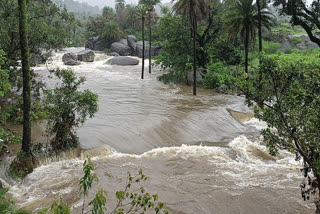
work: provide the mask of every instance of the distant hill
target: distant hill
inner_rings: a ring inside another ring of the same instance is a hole
[[[101,9],[105,6],[109,6],[114,8],[115,3],[114,0],[76,0],[80,2],[87,3],[92,6],[97,6]],[[139,1],[140,0],[125,0],[126,4],[132,4],[137,5]],[[161,0],[161,3],[164,4],[172,1],[170,0]]]
[[[82,3],[77,1],[71,0],[52,0],[58,7],[62,8],[66,7],[66,8],[69,12],[73,12],[76,18],[80,20],[85,20],[90,16],[95,16],[100,15],[102,14],[102,10],[97,6],[90,6],[88,3],[84,2]]]

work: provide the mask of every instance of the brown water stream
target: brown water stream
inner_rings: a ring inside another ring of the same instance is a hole
[[[248,123],[250,109],[244,105],[244,98],[235,96],[218,94],[211,90],[199,89],[196,97],[192,95],[191,87],[174,85],[165,85],[156,79],[162,73],[155,68],[152,74],[146,74],[146,79],[140,80],[141,65],[128,67],[112,66],[104,64],[108,57],[102,54],[97,54],[95,63],[84,63],[73,68],[76,73],[87,78],[84,88],[88,88],[99,95],[99,111],[94,118],[88,120],[78,131],[82,148],[86,150],[80,157],[66,156],[64,161],[46,163],[38,168],[21,183],[11,186],[10,193],[20,206],[30,210],[50,206],[53,200],[61,196],[74,206],[73,212],[78,214],[81,203],[79,192],[79,179],[82,175],[81,169],[85,154],[90,154],[94,161],[100,182],[94,185],[90,198],[101,186],[107,191],[109,208],[114,206],[114,193],[124,187],[127,171],[137,172],[141,167],[150,178],[145,184],[147,191],[159,194],[159,199],[165,202],[171,213],[303,213],[312,213],[314,208],[311,200],[307,203],[301,200],[299,187],[302,177],[299,171],[301,164],[293,160],[294,156],[284,151],[276,158],[270,157],[265,146],[260,144],[257,128],[264,124],[252,118]],[[63,52],[55,54],[49,67],[65,68],[61,61]],[[43,78],[47,78],[48,73],[44,65],[34,68]],[[53,87],[54,79],[48,86]]]

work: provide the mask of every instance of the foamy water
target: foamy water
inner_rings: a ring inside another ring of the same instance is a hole
[[[81,202],[79,187],[79,180],[82,175],[82,165],[86,155],[91,155],[100,181],[94,185],[89,198],[102,186],[108,194],[108,207],[114,207],[115,203],[114,195],[116,191],[124,188],[127,170],[134,174],[141,168],[149,179],[144,185],[149,193],[159,193],[159,200],[164,201],[171,213],[313,213],[313,202],[303,202],[300,196],[299,185],[303,179],[300,173],[301,163],[295,161],[293,154],[283,151],[276,157],[270,156],[257,131],[266,126],[255,118],[241,124],[229,114],[230,109],[239,112],[251,112],[244,104],[244,98],[233,96],[217,94],[211,90],[200,89],[197,97],[192,96],[191,87],[172,85],[164,85],[155,78],[162,73],[156,70],[150,75],[146,72],[146,80],[139,80],[141,66],[122,67],[103,64],[108,57],[102,54],[97,54],[96,62],[92,63],[84,63],[73,68],[77,74],[86,76],[87,81],[83,88],[88,88],[99,95],[99,111],[93,119],[88,120],[78,132],[82,147],[89,150],[82,151],[78,158],[73,157],[54,162],[46,161],[25,179],[22,183],[11,186],[10,193],[19,206],[32,210],[50,206],[53,200],[62,196],[69,204],[74,206],[73,213],[78,213]],[[57,53],[49,67],[67,68],[61,62],[62,53]],[[44,79],[48,74],[42,65],[35,69]],[[48,87],[53,87],[56,80],[52,80]]]

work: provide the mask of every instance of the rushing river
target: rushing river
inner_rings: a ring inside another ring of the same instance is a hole
[[[49,207],[53,200],[61,196],[74,207],[73,212],[79,213],[81,202],[79,187],[79,179],[82,175],[82,166],[86,153],[91,155],[100,181],[94,185],[89,198],[102,186],[107,193],[107,203],[110,208],[115,206],[114,192],[124,188],[128,170],[134,175],[140,168],[150,179],[143,184],[149,193],[158,193],[160,201],[164,201],[170,212],[179,214],[210,213],[313,213],[314,207],[312,201],[304,202],[300,195],[299,185],[303,179],[300,173],[301,163],[294,161],[294,156],[284,151],[276,158],[270,157],[265,146],[260,144],[261,140],[258,134],[258,129],[265,124],[250,118],[250,109],[245,105],[243,97],[218,94],[212,90],[198,89],[198,96],[192,96],[191,87],[174,85],[165,85],[157,80],[157,76],[161,75],[161,71],[154,69],[152,74],[146,73],[144,81],[140,79],[141,65],[125,67],[106,65],[107,55],[96,53],[96,62],[83,64],[71,68],[80,76],[85,76],[87,80],[83,88],[91,90],[99,95],[99,110],[94,118],[88,120],[78,131],[82,148],[86,150],[80,157],[68,157],[58,162],[49,162],[37,168],[21,183],[12,185],[9,193],[17,202],[18,206],[34,211],[38,208]],[[61,61],[64,51],[56,53],[47,67],[68,68]],[[47,77],[49,73],[45,65],[34,68],[43,78],[49,80],[48,87],[53,87],[56,81]],[[68,51],[79,51],[79,49],[68,49]]]

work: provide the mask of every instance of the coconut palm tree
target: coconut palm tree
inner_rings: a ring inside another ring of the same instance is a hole
[[[191,36],[193,43],[193,54],[192,52],[193,58],[193,95],[196,95],[196,81],[197,83],[196,76],[196,72],[197,68],[196,63],[196,45],[197,25],[197,15],[205,14],[206,9],[206,5],[208,5],[208,4],[207,0],[180,0],[176,1],[172,8],[172,10],[175,14],[179,14],[183,16],[184,17],[188,17],[189,19],[190,28],[191,32]]]
[[[261,15],[261,6],[260,2],[261,4],[260,0],[256,0],[257,9],[258,13],[258,32],[259,48],[259,54],[262,50],[262,30]]]
[[[228,30],[231,40],[235,40],[239,34],[244,45],[245,49],[245,72],[248,73],[248,54],[250,45],[255,43],[256,36],[256,32],[258,25],[258,12],[256,4],[253,3],[253,0],[236,0],[231,7],[228,8],[225,18],[226,22],[225,25]],[[269,12],[265,10],[261,10],[261,25],[269,29],[271,24],[271,16]]]
[[[138,15],[141,16],[142,28],[142,40],[143,44],[142,55],[142,68],[141,79],[144,79],[144,65],[145,53],[145,49],[144,32],[144,28],[145,16],[148,10],[148,7],[147,6],[143,4],[138,4],[140,5],[136,6],[136,10]]]
[[[139,3],[139,4],[143,4],[147,6],[148,8],[148,13],[149,35],[149,73],[151,73],[151,46],[152,26],[151,17],[154,11],[154,6],[160,3],[160,0],[140,0]]]

